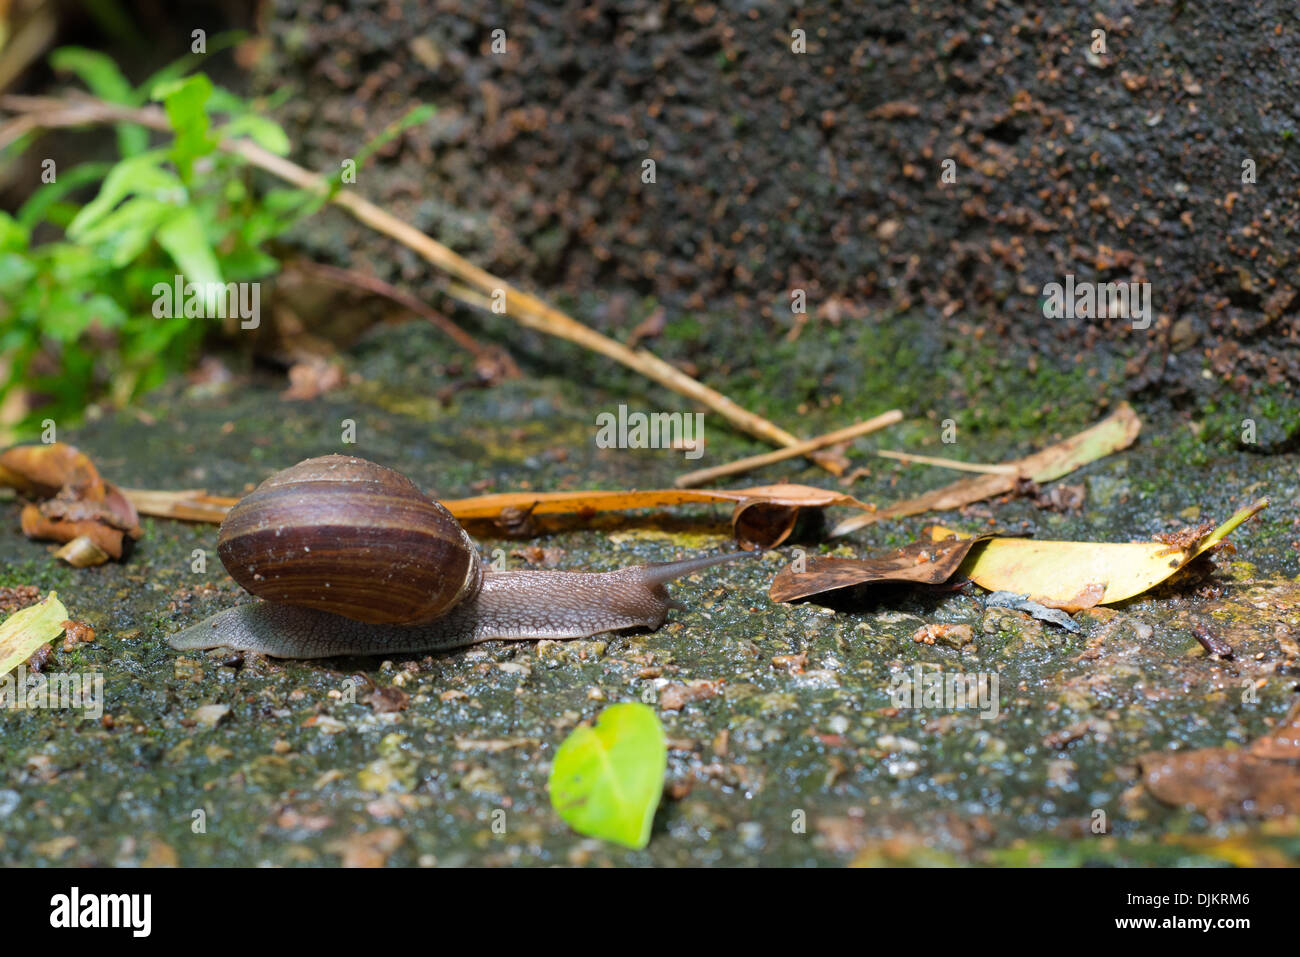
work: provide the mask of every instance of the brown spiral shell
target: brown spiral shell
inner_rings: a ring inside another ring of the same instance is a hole
[[[482,578],[481,564],[473,542],[446,508],[424,495],[409,479],[397,472],[361,458],[329,455],[305,460],[270,477],[233,507],[219,529],[218,553],[225,568],[242,587],[265,600],[318,609],[371,624],[415,624],[431,621],[478,592]]]

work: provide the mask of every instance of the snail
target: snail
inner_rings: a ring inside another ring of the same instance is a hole
[[[218,555],[232,578],[261,601],[229,608],[170,637],[172,647],[187,650],[227,647],[283,658],[309,658],[443,650],[495,639],[569,639],[629,628],[659,628],[673,605],[664,586],[669,580],[755,552],[734,552],[598,573],[542,570],[498,571],[484,565],[471,538],[448,511],[400,473],[361,458],[331,455],[306,460],[275,474],[233,506],[218,530]]]

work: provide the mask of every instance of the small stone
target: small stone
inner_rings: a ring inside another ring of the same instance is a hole
[[[932,645],[937,642],[955,649],[960,649],[964,646],[973,642],[973,630],[970,625],[962,624],[929,624],[916,631],[912,637],[915,642]]]
[[[194,659],[185,657],[178,657],[173,663],[173,672],[176,679],[182,681],[186,680],[196,682],[202,681],[203,675],[203,668],[200,662]]]
[[[916,775],[920,769],[920,763],[914,760],[909,759],[889,762],[886,766],[888,773],[893,777],[901,779],[908,778]]]
[[[216,745],[210,745],[204,752],[205,756],[209,763],[214,764],[233,756],[234,752],[230,749]]]
[[[690,703],[710,698],[720,693],[723,686],[722,682],[698,679],[682,683],[672,683],[664,687],[660,695],[660,705],[663,710],[680,710]]]
[[[327,715],[316,715],[304,722],[303,727],[313,727],[326,734],[336,734],[340,733],[346,729],[346,725],[337,719]]]
[[[389,685],[376,687],[366,700],[376,714],[393,713],[405,710],[409,704],[409,694],[397,687]]]
[[[228,705],[214,704],[208,704],[195,709],[191,714],[192,720],[197,724],[210,728],[214,728],[230,714],[231,709]]]
[[[911,753],[918,753],[921,749],[920,744],[913,740],[893,735],[885,735],[877,738],[876,745],[886,752]]]
[[[503,793],[503,789],[500,783],[492,771],[485,767],[479,766],[471,769],[461,780],[459,785],[461,789],[468,792],[495,796]]]

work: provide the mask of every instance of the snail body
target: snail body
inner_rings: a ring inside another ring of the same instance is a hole
[[[263,600],[227,609],[172,636],[169,644],[185,651],[224,646],[288,659],[444,650],[490,640],[569,639],[629,628],[659,628],[673,605],[664,586],[670,580],[749,553],[716,555],[595,573],[568,571],[495,571],[483,565],[472,540],[450,513],[399,473],[363,459],[334,454],[305,461],[276,474],[235,505],[220,526],[217,553],[236,582]]]

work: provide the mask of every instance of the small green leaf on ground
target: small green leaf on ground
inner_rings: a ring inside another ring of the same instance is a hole
[[[62,623],[70,617],[53,590],[43,601],[13,613],[0,624],[0,677],[5,675],[43,645],[56,639],[64,630]]]
[[[593,726],[578,726],[564,741],[556,755],[548,786],[554,810],[576,831],[639,850],[648,843],[654,814],[662,794],[667,758],[665,735],[654,709],[639,703],[623,703],[604,709]]]

